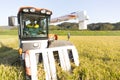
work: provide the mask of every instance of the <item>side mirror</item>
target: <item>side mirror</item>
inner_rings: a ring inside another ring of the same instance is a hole
[[[11,26],[15,26],[15,17],[14,16],[10,16],[9,18],[8,16],[8,25]]]

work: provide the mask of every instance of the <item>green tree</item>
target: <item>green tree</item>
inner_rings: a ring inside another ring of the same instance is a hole
[[[104,25],[100,26],[100,30],[113,30],[114,26],[111,24],[105,23],[107,24],[102,24]]]

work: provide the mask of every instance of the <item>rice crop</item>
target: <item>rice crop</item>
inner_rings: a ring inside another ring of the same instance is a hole
[[[72,72],[66,72],[61,69],[60,66],[57,66],[57,72],[58,80],[120,80],[120,36],[71,36],[71,37],[69,41],[73,43],[76,47],[78,51],[79,54],[80,66],[76,67],[77,66],[72,65]],[[0,37],[0,80],[23,80],[25,79],[24,75],[24,71],[22,67],[18,66],[12,66],[11,63],[15,61],[18,56],[17,50],[18,48],[18,41],[17,36],[11,35],[13,36],[7,35],[3,35],[5,36],[0,35],[1,39]],[[43,80],[44,78],[45,72],[44,74],[43,66],[41,65],[37,65],[39,66],[38,69],[39,80]],[[60,36],[57,38],[67,40],[67,36]],[[41,76],[43,77],[40,77]]]

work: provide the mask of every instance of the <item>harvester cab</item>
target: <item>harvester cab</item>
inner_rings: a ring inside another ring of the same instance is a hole
[[[18,13],[18,23],[20,24],[19,29],[19,36],[20,44],[20,48],[22,48],[23,52],[27,50],[42,48],[46,48],[48,44],[48,24],[50,20],[50,15],[51,17],[52,12],[46,9],[42,9],[31,7],[24,7],[20,8],[20,9]]]
[[[70,71],[71,69],[71,61],[77,66],[79,66],[79,60],[78,53],[74,45],[69,42],[70,41],[56,40],[58,36],[55,35],[51,38],[48,33],[49,33],[48,27],[50,20],[51,14],[52,16],[52,11],[48,10],[49,9],[31,7],[21,7],[18,13],[18,21],[19,25],[18,29],[19,41],[19,51],[21,64],[24,65],[26,77],[26,80],[38,80],[38,72],[37,68],[38,63],[42,63],[44,67],[45,77],[46,80],[57,80],[56,62],[60,64],[59,65],[62,69],[66,71]]]

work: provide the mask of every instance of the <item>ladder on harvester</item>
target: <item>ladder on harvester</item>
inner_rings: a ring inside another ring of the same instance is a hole
[[[40,54],[42,55],[44,68],[46,80],[57,80],[56,70],[55,61],[54,52],[56,51],[58,53],[60,64],[62,69],[66,71],[70,71],[71,70],[70,57],[72,57],[74,61],[74,64],[77,66],[79,66],[79,60],[78,53],[75,47],[76,46],[71,45],[69,46],[56,47],[52,48],[39,49],[35,50],[29,50],[29,53],[26,54],[29,54],[30,67],[32,68],[30,68],[31,74],[31,80],[38,80],[37,71],[37,65],[36,54]],[[26,63],[28,59],[25,59],[25,61]],[[70,51],[70,56],[69,54]],[[27,63],[26,66],[28,65]]]

